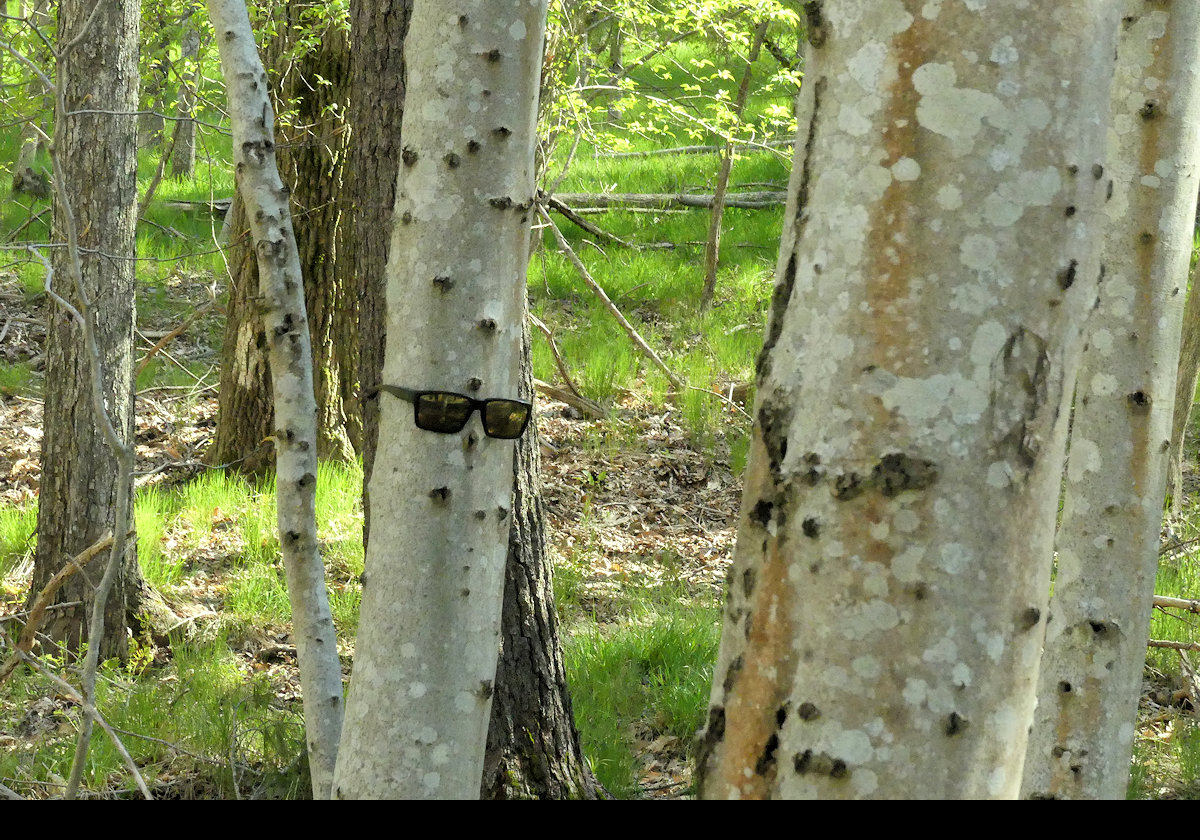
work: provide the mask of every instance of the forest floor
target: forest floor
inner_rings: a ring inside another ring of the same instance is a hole
[[[602,626],[621,622],[623,589],[635,580],[639,587],[683,584],[691,599],[716,602],[733,547],[740,487],[726,460],[692,448],[671,409],[653,406],[628,395],[599,430],[563,403],[539,402],[539,434],[542,445],[542,482],[551,554],[557,564],[571,562],[579,579],[574,599],[581,610]],[[171,403],[151,395],[138,401],[137,425],[139,481],[174,482],[193,476],[217,418],[215,397],[192,402],[185,413],[173,413]],[[0,396],[0,504],[25,503],[36,497],[41,420],[41,401],[17,396]],[[196,573],[170,594],[167,605],[182,619],[218,622],[225,563],[213,562],[237,547],[221,544],[225,531],[214,529],[209,539],[190,549],[185,566]],[[647,797],[668,798],[690,788],[689,746],[678,739],[658,736],[648,728],[635,736],[643,770],[639,779]],[[264,628],[262,633],[241,638],[236,651],[248,675],[268,671],[282,700],[298,697],[298,676],[286,628]],[[0,614],[18,612],[31,568],[17,569],[6,583]],[[26,738],[37,739],[45,733],[35,724],[24,728]],[[155,659],[164,662],[170,652],[162,650]]]
[[[575,611],[602,626],[619,624],[623,618],[623,592],[628,586],[669,586],[694,600],[717,604],[733,550],[741,483],[732,469],[722,434],[697,447],[674,406],[653,404],[634,392],[623,391],[604,421],[588,421],[562,402],[538,401],[538,427],[542,448],[542,481],[552,553],[557,567],[572,566]],[[216,401],[210,384],[141,392],[137,407],[138,484],[185,482],[204,468],[200,462],[215,427]],[[40,399],[0,390],[0,506],[24,505],[36,498],[42,409]],[[222,598],[222,559],[238,548],[223,542],[225,531],[215,527],[207,541],[187,548],[188,577],[167,597],[170,609],[201,632],[206,622],[218,622]],[[663,737],[647,725],[634,732],[641,770],[637,777],[645,797],[674,798],[691,792],[690,744],[679,738]],[[1139,720],[1138,746],[1146,764],[1170,741],[1190,706],[1189,691],[1157,669],[1148,667]],[[281,702],[295,703],[299,695],[294,653],[285,627],[267,627],[239,639],[234,649],[247,676],[267,674]],[[39,312],[0,289],[0,328],[9,333],[0,351],[37,370],[44,332]],[[0,733],[0,743],[43,739],[56,718],[37,705],[23,712],[2,709],[4,720],[21,719],[14,731]],[[1156,767],[1148,771],[1140,793],[1153,799],[1196,795],[1193,786],[1173,784],[1177,769]],[[30,570],[28,563],[9,574],[0,593],[0,615],[19,612]],[[165,351],[179,358],[216,356],[197,332],[180,335]],[[62,696],[45,701],[62,711],[70,706]],[[154,661],[166,661],[171,652],[160,648]],[[729,431],[744,420],[731,414]],[[153,325],[142,325],[149,336],[156,334]]]
[[[537,399],[542,462],[542,480],[550,553],[558,568],[571,565],[573,607],[563,616],[566,623],[585,618],[603,627],[622,621],[625,588],[665,586],[696,602],[717,603],[732,553],[741,483],[732,471],[722,435],[702,449],[694,445],[676,406],[654,404],[629,391],[622,391],[604,420],[588,420],[563,403]],[[210,384],[139,391],[136,416],[137,486],[182,484],[206,468],[201,462],[216,425],[216,397]],[[37,499],[43,402],[37,398],[0,389],[0,506],[21,506]],[[219,622],[227,557],[239,549],[228,541],[229,530],[214,528],[207,539],[190,547],[169,539],[163,550],[185,552],[186,579],[167,594],[167,606],[199,634],[206,622]],[[633,733],[642,770],[638,778],[647,797],[671,798],[691,788],[690,745],[646,729]],[[44,300],[29,301],[12,288],[0,287],[0,324],[8,324],[2,351],[8,364],[28,364],[36,374],[43,366]],[[236,651],[247,675],[268,673],[282,702],[298,698],[298,676],[286,627],[269,627],[238,640]],[[3,720],[22,719],[15,732],[0,732],[0,740],[44,738],[51,717],[43,707],[18,714],[4,709]],[[9,573],[0,592],[0,616],[20,611],[31,571],[29,560]],[[162,352],[182,361],[215,357],[199,327],[174,339]],[[141,324],[147,346],[173,324]],[[163,648],[155,653],[156,664],[168,661],[171,652]],[[70,707],[60,696],[55,704]]]

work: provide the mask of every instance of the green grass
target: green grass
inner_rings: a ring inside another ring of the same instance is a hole
[[[36,541],[36,527],[37,509],[35,504],[17,507],[0,507],[0,578],[6,575],[15,567],[31,557]]]
[[[582,738],[585,754],[600,781],[618,798],[640,796],[637,774],[639,762],[633,750],[633,733],[640,730],[646,737],[672,736],[689,745],[704,721],[719,640],[719,609],[684,603],[647,593],[633,596],[629,620],[614,628],[580,624],[565,639],[565,660],[576,720]]]
[[[240,793],[265,792],[294,798],[308,794],[304,770],[297,758],[304,754],[303,728],[298,716],[278,709],[274,689],[264,677],[247,678],[224,638],[196,646],[182,641],[173,646],[171,663],[160,668],[129,669],[114,662],[105,663],[98,685],[98,707],[110,726],[145,737],[124,736],[124,743],[146,778],[153,783],[156,771],[170,766],[170,777],[198,780],[213,789],[201,792],[204,798],[233,796],[231,761],[237,764]],[[0,776],[26,793],[61,793],[62,780],[68,776],[74,749],[74,737],[51,737],[50,732],[71,736],[80,717],[75,707],[52,702],[57,689],[35,675],[9,682],[3,689],[6,709],[31,710],[20,720],[3,721],[6,732],[32,728],[48,732],[29,749],[17,747],[0,752]],[[97,728],[85,770],[84,787],[96,793],[137,795],[114,744]]]

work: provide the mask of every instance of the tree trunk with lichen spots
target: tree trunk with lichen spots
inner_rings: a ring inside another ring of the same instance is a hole
[[[1031,798],[1123,798],[1126,791],[1156,575],[1180,333],[1192,240],[1200,146],[1200,94],[1195,69],[1200,58],[1200,8],[1194,2],[1150,7],[1141,0],[1125,0],[1113,93],[1108,172],[1112,189],[1102,256],[1104,273],[1091,317],[1075,397],[1065,494],[1056,543],[1057,571],[1047,624],[1035,722],[1026,759],[1022,795]]]
[[[541,798],[596,798],[596,785],[583,756],[572,714],[554,608],[550,561],[545,551],[544,516],[540,492],[536,423],[516,444],[513,481],[513,520],[509,535],[501,639],[481,793],[483,799]],[[368,233],[390,228],[402,142],[399,127],[404,104],[403,43],[411,10],[411,0],[352,0],[350,10],[355,49],[352,55],[351,119],[355,140],[351,148],[346,182],[353,210],[339,258],[352,260],[350,273],[359,282],[360,379],[366,394],[379,386],[383,362],[384,277],[388,240]],[[363,403],[364,543],[369,545],[370,500],[365,488],[371,477],[378,434],[378,400]],[[524,339],[522,353],[522,398],[532,399],[530,347]]]
[[[537,101],[546,7],[544,0],[461,0],[450,9],[436,0],[416,0],[406,43],[407,100],[423,107],[406,109],[388,276],[385,383],[410,388],[454,391],[478,398],[516,397],[534,185]],[[412,406],[386,393],[380,397],[379,443],[371,482],[372,516],[354,673],[334,790],[337,798],[415,797],[475,799],[479,794],[495,673],[510,516],[514,442],[485,436],[477,412],[459,433],[443,434],[415,428]]]
[[[705,798],[1012,798],[1019,793],[1026,735],[1032,718],[1068,413],[1086,317],[1096,295],[1099,226],[1107,187],[1104,148],[1118,3],[1060,2],[1034,16],[1026,10],[893,0],[828,0],[807,5],[810,44],[800,102],[796,153],[770,320],[759,366],[755,428],[709,716],[699,759],[700,793]]]

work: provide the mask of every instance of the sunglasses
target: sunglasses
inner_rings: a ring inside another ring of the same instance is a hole
[[[501,439],[516,439],[523,433],[530,419],[532,406],[531,402],[509,399],[495,399],[477,400],[459,393],[440,391],[420,391],[392,385],[381,385],[378,389],[413,404],[415,425],[420,429],[447,434],[457,433],[464,428],[472,413],[478,409],[481,415],[485,434],[490,437]]]

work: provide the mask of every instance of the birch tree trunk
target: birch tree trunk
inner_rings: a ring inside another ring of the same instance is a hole
[[[477,398],[516,397],[534,182],[537,101],[546,3],[520,0],[416,0],[405,48],[408,84],[388,281],[384,383],[412,388],[455,391]],[[354,672],[334,793],[339,798],[478,798],[496,663],[511,501],[514,442],[485,437],[477,413],[459,434],[440,434],[415,428],[412,406],[381,394],[379,441],[371,480],[372,520]]]
[[[343,712],[340,662],[316,534],[315,507],[317,437],[311,349],[305,311],[303,283],[289,209],[289,193],[280,179],[275,159],[274,117],[269,101],[266,75],[258,56],[245,5],[241,0],[209,0],[209,9],[219,47],[231,118],[235,167],[257,254],[274,392],[276,467],[278,491],[278,522],[303,691],[305,724],[314,798],[329,798]]]
[[[1141,0],[1125,0],[1113,91],[1108,173],[1113,187],[1103,251],[1104,274],[1092,314],[1076,392],[1065,497],[1057,539],[1058,563],[1039,680],[1037,712],[1026,759],[1022,795],[1035,798],[1123,798],[1126,790],[1156,572],[1181,325],[1192,240],[1200,133],[1200,87],[1197,83],[1200,4],[1148,5]]]
[[[1012,798],[1019,794],[1025,743],[1032,717],[1066,428],[1086,313],[1094,303],[1099,267],[1096,234],[1110,180],[1103,155],[1119,3],[1070,0],[1040,7],[1037,15],[1011,4],[943,4],[912,0],[828,0],[807,5],[810,45],[799,107],[799,131],[772,309],[759,367],[755,430],[708,721],[699,758],[701,795],[708,798]]]

